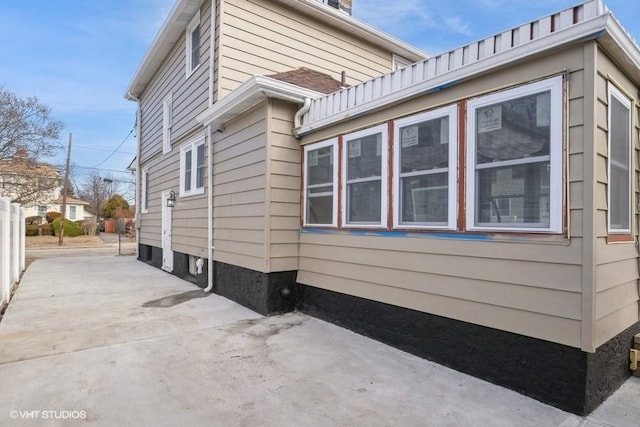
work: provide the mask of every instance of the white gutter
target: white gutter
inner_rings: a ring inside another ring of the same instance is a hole
[[[205,126],[209,125],[216,129],[222,127],[225,123],[263,101],[266,97],[281,99],[288,101],[303,104],[307,98],[315,99],[324,96],[324,94],[292,84],[271,78],[262,76],[254,76],[241,85],[229,94],[196,117],[197,121]]]

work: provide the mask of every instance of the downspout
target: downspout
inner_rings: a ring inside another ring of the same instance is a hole
[[[311,106],[311,98],[306,97],[304,100],[303,106],[297,111],[294,117],[294,128],[299,128],[302,124],[302,116],[308,112]]]
[[[136,148],[135,177],[136,175],[135,184],[135,193],[136,197],[135,204],[136,250],[136,258],[139,258],[139,243],[141,224],[141,205],[142,201],[140,192],[141,186],[141,168],[140,170],[141,159],[141,107],[139,98],[136,98],[131,92],[127,92],[127,99],[135,101],[137,106],[136,117],[137,149]]]
[[[213,167],[212,150],[214,131],[213,133],[210,125],[207,127],[208,131],[207,156],[207,184],[208,188],[207,197],[207,207],[208,211],[207,220],[207,229],[208,233],[207,244],[207,258],[208,262],[207,277],[208,286],[202,290],[207,293],[212,291],[214,283],[213,278]]]

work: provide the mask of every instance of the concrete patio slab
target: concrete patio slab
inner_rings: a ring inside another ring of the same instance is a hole
[[[217,295],[205,295],[192,285],[128,257],[110,257],[39,259],[30,266],[0,326],[0,378],[5,392],[0,400],[0,426],[80,425],[121,426],[461,426],[635,426],[640,418],[640,378],[633,378],[589,417],[580,418],[521,395],[411,355],[298,312],[266,318]]]

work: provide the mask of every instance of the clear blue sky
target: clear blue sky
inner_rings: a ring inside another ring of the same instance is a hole
[[[80,185],[88,173],[98,171],[101,175],[126,180],[131,177],[124,171],[135,153],[135,135],[130,135],[118,150],[112,154],[133,128],[135,119],[135,103],[123,99],[123,93],[175,0],[0,0],[0,87],[23,96],[35,96],[52,108],[53,115],[66,124],[60,139],[66,144],[69,131],[73,133],[73,160],[75,180]],[[490,35],[576,4],[579,0],[423,0],[353,0],[354,16],[430,53],[435,54]],[[636,40],[640,40],[640,0],[609,0],[605,2]],[[57,157],[48,161],[61,165],[65,156],[62,151]]]

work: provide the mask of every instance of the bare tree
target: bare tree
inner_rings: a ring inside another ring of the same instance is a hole
[[[0,161],[11,160],[17,155],[21,156],[27,161],[33,162],[57,153],[60,148],[59,133],[63,126],[61,122],[52,118],[50,108],[42,103],[35,97],[22,98],[11,92],[0,88]]]
[[[10,197],[12,201],[26,205],[31,205],[48,202],[55,197],[55,191],[60,185],[60,175],[57,168],[40,160],[41,158],[54,155],[61,147],[58,137],[63,124],[51,117],[50,109],[34,97],[22,98],[9,91],[0,88],[0,196]]]
[[[101,214],[103,205],[110,196],[110,193],[112,189],[112,183],[107,182],[98,174],[88,175],[86,180],[83,182],[78,190],[79,197],[83,200],[89,203],[91,213],[95,214],[97,219],[99,219]]]

